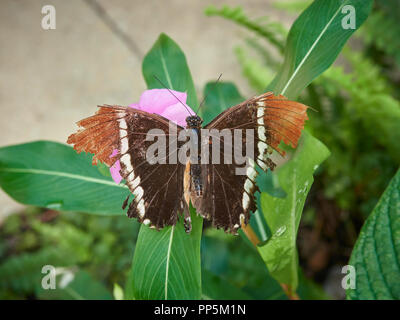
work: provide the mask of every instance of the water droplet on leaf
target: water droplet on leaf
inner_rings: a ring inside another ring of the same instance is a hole
[[[49,209],[57,210],[61,209],[63,205],[63,201],[61,200],[57,201],[52,201],[46,204],[45,207]]]
[[[279,227],[275,233],[275,236],[279,237],[280,236],[286,231],[286,226],[281,226],[280,229]]]

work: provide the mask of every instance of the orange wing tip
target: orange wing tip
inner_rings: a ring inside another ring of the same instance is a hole
[[[78,153],[85,152],[94,154],[92,161],[92,165],[97,165],[98,161],[105,163],[109,166],[113,165],[118,158],[117,155],[111,157],[114,150],[118,149],[119,141],[119,124],[118,120],[122,117],[121,113],[126,109],[123,107],[113,106],[104,106],[99,106],[100,109],[94,115],[76,122],[81,129],[79,129],[68,137],[67,143],[73,145],[73,147]]]
[[[298,102],[289,100],[282,95],[275,96],[273,93],[269,92],[259,97],[257,103],[265,107],[264,112],[264,122],[269,138],[267,142],[271,147],[283,156],[285,155],[285,151],[281,150],[279,147],[280,142],[282,141],[286,144],[296,148],[302,131],[304,128],[304,124],[308,117],[306,112],[309,107],[308,106]]]

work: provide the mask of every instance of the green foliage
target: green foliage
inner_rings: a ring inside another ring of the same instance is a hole
[[[358,53],[345,51],[345,56],[352,65],[353,70],[352,74],[345,74],[341,68],[331,70],[324,75],[329,81],[334,82],[333,94],[339,94],[339,90],[345,90],[350,96],[347,105],[361,120],[364,126],[370,131],[376,130],[379,134],[374,135],[374,140],[389,151],[395,161],[400,162],[400,146],[398,142],[400,138],[400,132],[398,129],[400,121],[400,102],[394,99],[391,93],[390,86],[386,80],[380,74],[380,70],[375,65]]]
[[[244,100],[233,83],[225,82],[210,82],[205,85],[204,91],[204,97],[206,97],[204,104],[200,110],[203,119],[205,124],[212,120],[223,111],[230,107],[239,103]]]
[[[56,300],[111,300],[112,296],[108,289],[101,283],[97,281],[88,273],[84,271],[79,271],[75,273],[67,270],[61,277],[57,277],[57,285],[56,289],[47,289],[37,288],[36,295],[41,299]]]
[[[245,49],[241,47],[235,47],[235,53],[239,63],[241,66],[243,75],[248,79],[251,86],[257,90],[257,92],[261,92],[265,89],[265,84],[271,82],[273,78],[272,72],[257,59],[253,58],[249,58],[249,57]]]
[[[49,264],[57,266],[65,266],[65,263],[69,263],[64,260],[59,251],[55,248],[50,247],[33,253],[23,253],[17,256],[11,257],[0,265],[0,288],[1,292],[0,295],[4,300],[8,295],[12,297],[12,293],[19,295],[33,293],[36,288],[40,285],[43,274],[41,273],[42,267]]]
[[[387,188],[363,227],[353,251],[349,264],[354,266],[356,274],[355,288],[346,290],[348,299],[358,300],[371,299],[400,299],[400,169],[398,171]]]
[[[202,267],[203,299],[258,299],[265,300],[287,299],[286,295],[276,280],[271,277],[255,247],[238,237],[233,237],[224,233],[223,231],[214,229],[207,229],[204,233],[202,240]],[[327,299],[329,298],[318,285],[306,279],[300,272],[298,292],[301,299]]]
[[[143,75],[147,85],[148,89],[163,88],[163,85],[159,83],[155,76],[159,78],[163,84],[167,86],[170,89],[183,92],[187,92],[187,103],[192,109],[196,109],[198,104],[194,85],[188,65],[184,54],[175,42],[165,34],[161,34],[153,46],[143,59],[142,68]]]
[[[201,295],[200,243],[202,228],[201,218],[197,216],[193,209],[192,216],[192,223],[198,228],[193,228],[190,234],[186,234],[183,223],[179,223],[175,226],[165,228],[158,232],[147,227],[143,226],[140,231],[132,265],[132,276],[133,282],[127,284],[133,287],[130,291],[135,299],[199,299]]]
[[[372,0],[348,0],[344,1],[332,0],[316,0],[297,18],[290,30],[287,40],[284,61],[282,66],[276,77],[269,86],[276,93],[280,93],[290,98],[294,98],[298,96],[303,89],[315,78],[327,69],[334,61],[345,43],[355,30],[353,29],[343,29],[341,25],[342,18],[341,9],[346,5],[352,5],[357,13],[356,18],[356,26],[358,29],[367,17],[372,5]],[[310,21],[313,21],[311,28]]]
[[[80,274],[85,270],[90,273],[91,287],[104,286],[101,282],[107,282],[107,287],[111,288],[113,283],[123,283],[128,273],[132,257],[132,252],[135,246],[135,240],[138,230],[138,224],[132,220],[127,222],[125,216],[115,216],[105,217],[76,213],[64,213],[54,218],[51,211],[26,210],[23,214],[15,214],[10,216],[4,221],[0,230],[3,248],[0,254],[0,298],[27,297],[39,294],[41,298],[66,298],[66,292],[61,290],[51,290],[52,294],[41,289],[42,271],[43,266],[48,265],[69,270],[76,276],[67,291],[76,290],[79,295],[88,298],[88,288],[82,291],[84,286],[79,284],[81,278]],[[97,298],[106,298],[100,289]],[[86,276],[84,276],[82,282],[89,284]],[[43,222],[49,218],[50,222]],[[57,276],[57,282],[61,279]]]
[[[398,36],[400,33],[400,26],[398,22],[400,17],[400,6],[398,1],[381,0],[376,2],[378,7],[383,9],[373,12],[362,29],[361,35],[363,39],[367,44],[376,46],[376,47],[384,52],[389,56],[393,57],[394,61],[396,62],[398,67],[400,67],[400,37]]]
[[[206,7],[205,14],[209,16],[220,16],[224,18],[232,21],[254,32],[258,35],[266,39],[280,51],[283,52],[284,47],[284,43],[283,39],[284,31],[279,23],[265,23],[267,20],[263,23],[259,20],[252,20],[246,16],[241,7],[237,7],[233,8],[225,5],[220,9],[215,8],[217,7],[212,6]]]
[[[167,227],[160,231],[153,230],[143,225],[139,234],[138,242],[133,261],[130,281],[127,285],[132,288],[127,289],[130,298],[141,299],[199,299],[201,294],[200,245],[202,230],[202,218],[196,216],[193,210],[192,215],[192,230],[190,234],[186,233],[183,224],[183,218],[175,226]],[[188,91],[188,105],[195,109],[197,100],[190,72],[183,53],[175,42],[163,33],[143,60],[143,75],[149,88],[159,88],[163,86],[154,78],[154,74],[171,89],[181,91]]]
[[[299,225],[301,216],[306,198],[313,182],[313,175],[315,170],[329,155],[328,149],[319,141],[305,131],[290,161],[281,166],[277,172],[279,183],[286,193],[286,197],[282,198],[275,197],[263,192],[261,195],[261,206],[264,217],[272,233],[272,235],[264,245],[257,247],[272,276],[280,282],[286,284],[295,292],[298,284],[298,263],[296,247],[297,232]]]
[[[248,300],[252,298],[249,295],[242,291],[238,288],[226,281],[221,277],[216,275],[209,271],[203,268],[202,273],[202,285],[203,289],[202,298],[205,300]]]
[[[21,203],[65,211],[81,211],[92,213],[109,215],[114,214],[122,214],[121,204],[129,193],[125,185],[118,185],[109,177],[104,176],[99,169],[91,164],[91,154],[77,154],[71,147],[58,143],[47,141],[33,142],[0,148],[0,187],[13,198]]]
[[[273,2],[273,6],[278,9],[284,10],[288,12],[292,12],[297,13],[301,12],[307,8],[313,1],[314,0],[302,0],[282,1],[278,1],[278,0]]]
[[[339,206],[345,209],[354,209],[359,205],[357,198],[362,201],[361,210],[365,216],[371,211],[388,180],[394,175],[399,159],[399,146],[396,142],[399,138],[398,124],[400,120],[400,103],[391,94],[390,84],[382,76],[378,67],[358,53],[345,50],[345,56],[351,65],[352,72],[346,74],[341,67],[331,67],[315,82],[315,86],[309,89],[306,102],[321,111],[317,114],[310,114],[309,129],[331,148],[332,155],[324,165],[324,173],[325,177],[321,180],[324,184],[324,193],[329,198],[336,199]],[[348,191],[357,189],[357,193]],[[321,96],[329,98],[322,100]]]
[[[241,298],[246,299],[285,299],[286,296],[277,282],[269,274],[261,258],[254,247],[244,241],[240,238],[225,234],[222,230],[207,229],[202,240],[202,249],[203,289],[203,295],[213,299],[226,295],[225,291],[230,288],[230,292],[229,296],[233,298],[233,293],[237,294],[236,299]],[[219,283],[225,283],[226,287],[214,288]]]

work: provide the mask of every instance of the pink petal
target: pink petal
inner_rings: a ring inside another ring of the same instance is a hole
[[[181,126],[185,127],[186,125],[186,118],[190,115],[189,113],[182,104],[178,102],[178,103],[175,104],[170,106],[161,113],[160,115],[172,121]],[[194,114],[193,110],[188,106],[185,104],[191,113],[192,114]]]
[[[181,92],[170,90],[175,94],[173,95],[166,89],[151,89],[143,92],[140,98],[140,102],[129,105],[129,107],[145,111],[151,113],[156,113],[172,121],[181,126],[186,126],[186,117],[190,115],[186,108],[180,103],[182,102],[192,114],[194,114],[193,110],[186,104],[187,95],[185,92]],[[110,172],[113,179],[118,185],[121,182],[122,178],[120,174],[120,162],[116,161],[114,165],[110,168]],[[115,156],[119,152],[116,148],[110,156],[111,157]],[[181,102],[177,101],[178,98]]]
[[[186,103],[187,95],[185,92],[180,92],[172,90],[170,92],[166,89],[154,89],[150,90],[147,90],[142,93],[139,104],[141,110],[148,111],[146,112],[159,114],[162,112],[168,107],[177,103],[177,97],[182,103]],[[171,93],[172,92],[176,97],[174,97]]]
[[[120,174],[120,169],[121,169],[119,160],[115,162],[115,164],[111,167],[110,168],[110,172],[113,180],[118,184],[121,182],[122,178]],[[114,149],[110,157],[110,158],[118,154],[120,152],[116,149]]]

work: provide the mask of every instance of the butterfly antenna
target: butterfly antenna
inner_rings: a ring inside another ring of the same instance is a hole
[[[200,104],[196,111],[196,115],[205,101],[208,95],[208,93],[203,99]],[[221,73],[218,78],[214,84],[214,86],[217,84],[222,76],[222,73]]]
[[[188,115],[192,115],[190,111],[184,103],[169,89],[155,74],[154,77],[165,89],[166,89],[183,105],[188,112],[190,114]]]

